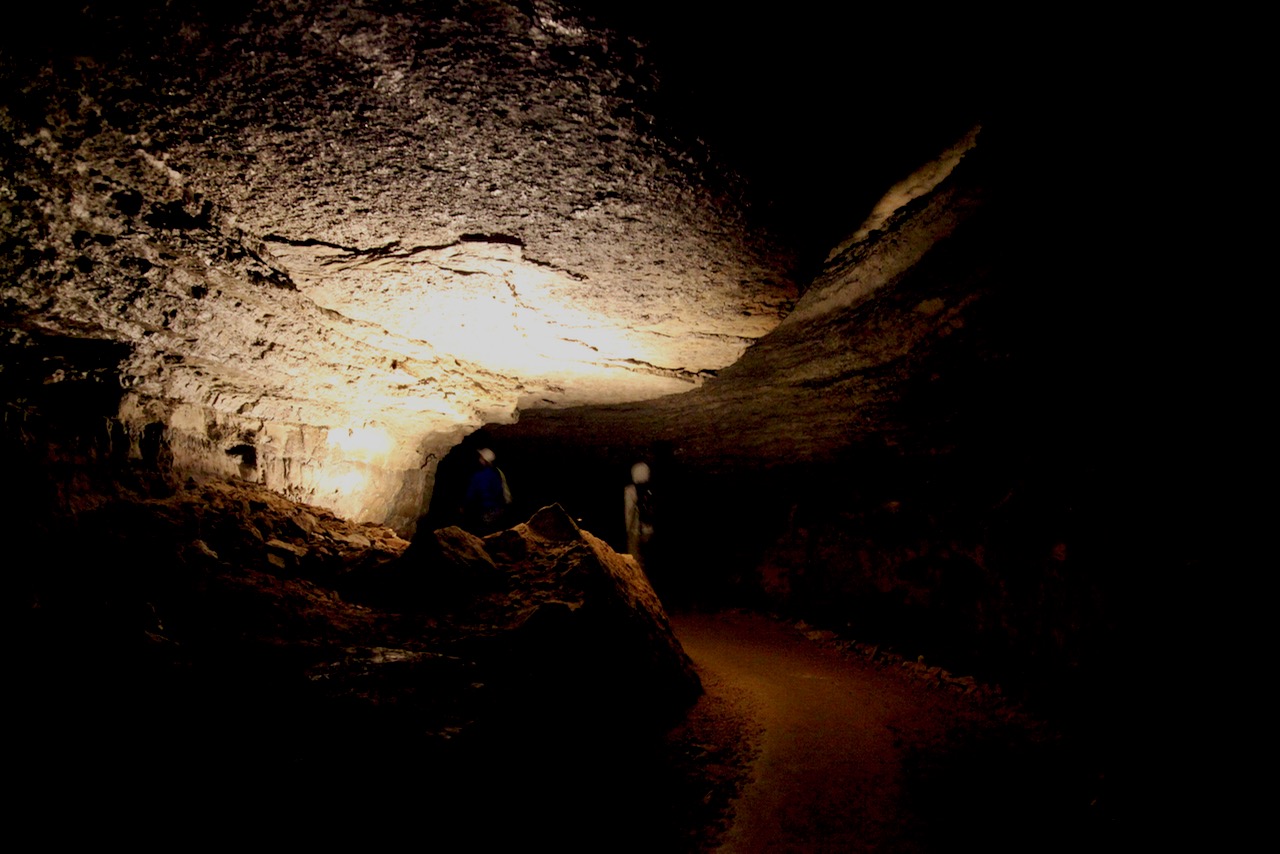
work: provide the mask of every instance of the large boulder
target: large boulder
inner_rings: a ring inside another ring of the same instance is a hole
[[[419,533],[400,559],[380,565],[369,565],[342,582],[345,596],[382,608],[425,615],[438,627],[449,626],[450,645],[458,656],[478,662],[495,697],[495,716],[507,729],[531,724],[543,728],[562,722],[580,729],[587,720],[644,725],[644,721],[667,720],[686,709],[701,692],[700,680],[671,629],[664,607],[643,571],[631,557],[618,554],[601,539],[580,528],[558,503],[539,509],[528,521],[482,539],[454,526]]]
[[[622,725],[653,719],[667,719],[685,709],[701,692],[701,684],[692,664],[671,629],[664,607],[641,568],[630,556],[620,555],[601,539],[579,528],[559,504],[542,508],[525,523],[486,539],[501,561],[507,554],[524,556],[499,565],[508,568],[512,590],[505,604],[510,615],[503,625],[511,679],[509,686],[524,714],[550,713],[554,717],[571,710],[580,727],[588,715],[600,716],[592,723]]]

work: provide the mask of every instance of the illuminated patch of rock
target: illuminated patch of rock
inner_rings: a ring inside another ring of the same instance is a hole
[[[4,330],[105,339],[128,344],[119,379],[128,392],[118,416],[132,437],[161,423],[178,471],[234,476],[356,519],[383,522],[410,533],[432,489],[435,462],[467,432],[486,422],[510,422],[527,409],[646,399],[698,387],[776,325],[794,298],[789,255],[747,224],[741,209],[695,148],[672,143],[651,111],[656,80],[640,42],[583,24],[557,3],[445,5],[427,14],[416,5],[265,4],[239,13],[136,18],[89,4],[80,13],[101,25],[77,55],[22,56],[4,67],[2,235],[7,251],[0,269]]]

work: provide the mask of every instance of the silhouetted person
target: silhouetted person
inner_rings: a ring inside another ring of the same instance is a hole
[[[462,513],[464,528],[482,537],[500,529],[504,521],[507,508],[511,501],[511,494],[505,476],[495,464],[496,455],[490,448],[479,450],[477,457],[478,467],[470,479],[463,501]]]
[[[631,482],[624,489],[624,516],[627,538],[627,550],[649,575],[651,571],[652,544],[655,533],[656,512],[655,498],[650,481],[650,468],[645,462],[637,462],[631,468]]]

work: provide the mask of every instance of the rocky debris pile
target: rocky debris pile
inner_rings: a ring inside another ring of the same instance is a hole
[[[536,719],[541,727],[570,713],[578,728],[595,713],[606,726],[642,725],[645,720],[674,720],[702,692],[699,679],[670,627],[663,605],[639,565],[578,526],[558,504],[538,510],[528,521],[481,539],[455,526],[421,533],[397,562],[369,563],[346,574],[337,584],[346,599],[428,616],[434,635],[460,658],[480,662],[512,723],[523,726]]]
[[[23,589],[18,685],[20,723],[62,761],[140,764],[187,781],[220,768],[351,786],[352,774],[422,763],[457,770],[481,754],[493,762],[528,738],[555,737],[566,751],[579,752],[587,735],[607,728],[660,732],[696,701],[702,685],[672,632],[660,603],[637,566],[573,523],[558,507],[545,508],[527,522],[482,541],[456,528],[425,534],[413,546],[385,527],[347,522],[313,506],[298,505],[253,484],[190,481],[165,496],[122,491],[52,525],[44,563],[15,567]],[[49,769],[47,751],[29,770]]]

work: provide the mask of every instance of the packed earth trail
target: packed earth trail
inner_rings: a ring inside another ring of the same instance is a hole
[[[1089,805],[1086,783],[1062,739],[1011,711],[943,686],[927,684],[907,675],[902,667],[877,665],[810,639],[790,625],[758,615],[728,612],[672,614],[673,628],[701,674],[709,701],[729,705],[748,734],[748,775],[714,850],[726,854],[757,852],[930,852],[977,846],[986,851],[1066,850],[1100,831]]]

